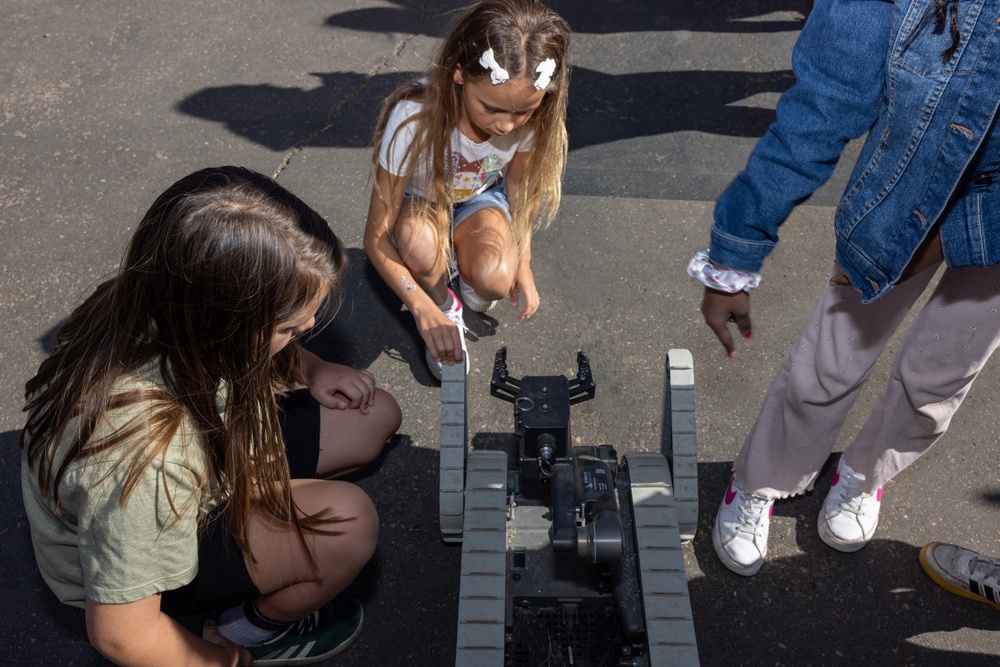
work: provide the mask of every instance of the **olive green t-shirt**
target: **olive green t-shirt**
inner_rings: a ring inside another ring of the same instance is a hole
[[[59,508],[39,490],[37,475],[22,457],[22,493],[37,563],[43,578],[62,602],[83,607],[86,597],[101,603],[116,604],[131,602],[188,584],[198,571],[198,518],[218,504],[216,485],[211,481],[205,452],[191,420],[185,418],[162,457],[155,457],[122,508],[119,502],[133,455],[152,437],[145,428],[115,448],[69,465],[59,484]],[[99,441],[137,419],[141,420],[155,407],[150,400],[109,411],[98,424],[91,442]],[[164,385],[157,364],[152,364],[119,381],[115,392],[160,388]],[[60,462],[77,425],[71,422],[56,454]]]

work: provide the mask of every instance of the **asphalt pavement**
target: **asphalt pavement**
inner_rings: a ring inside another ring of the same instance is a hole
[[[753,337],[729,360],[699,316],[700,290],[683,273],[687,258],[707,241],[713,201],[743,165],[755,141],[774,118],[774,102],[791,85],[790,52],[811,4],[810,0],[607,0],[602,2],[552,1],[575,30],[569,125],[571,143],[563,204],[556,223],[534,237],[533,264],[543,303],[536,317],[521,323],[508,302],[482,317],[469,313],[469,409],[472,447],[494,447],[512,432],[511,406],[488,395],[493,353],[505,345],[513,375],[573,374],[577,349],[588,353],[597,383],[596,399],[573,408],[573,433],[582,444],[612,444],[620,451],[655,451],[659,447],[665,356],[670,347],[690,348],[695,362],[701,511],[697,538],[683,548],[702,666],[1000,665],[998,611],[942,592],[923,574],[916,557],[921,544],[945,539],[999,554],[1000,485],[997,481],[998,369],[988,365],[947,433],[932,451],[886,486],[880,527],[872,544],[854,555],[834,553],[819,541],[814,524],[833,470],[828,464],[814,493],[775,505],[768,560],[758,576],[741,579],[720,565],[711,546],[711,523],[739,446],[752,424],[771,377],[804,321],[832,265],[832,212],[856,151],[850,148],[832,181],[794,213],[755,293]],[[371,134],[378,107],[387,92],[423,69],[457,0],[126,1],[5,0],[0,13],[0,340],[0,502],[8,518],[0,528],[0,665],[104,665],[87,641],[82,611],[59,606],[36,572],[18,487],[19,455],[14,446],[22,422],[23,386],[45,356],[53,331],[76,303],[114,269],[132,229],[155,196],[178,178],[202,167],[237,163],[274,176],[323,214],[349,247],[351,272],[339,317],[309,345],[332,360],[370,369],[403,406],[405,422],[378,465],[356,478],[379,508],[382,526],[378,554],[350,591],[366,605],[366,628],[357,643],[325,665],[444,667],[454,662],[460,548],[440,542],[437,521],[437,434],[439,390],[426,369],[413,320],[368,267],[360,242],[370,190]],[[883,360],[847,425],[838,451],[856,430],[889,370]]]

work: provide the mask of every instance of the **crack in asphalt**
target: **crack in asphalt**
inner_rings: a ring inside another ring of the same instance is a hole
[[[287,150],[272,176],[276,180],[289,165],[293,157],[327,131],[333,127],[335,122],[344,106],[366,87],[371,80],[392,60],[398,57],[406,46],[412,39],[421,34],[428,21],[432,0],[425,0],[422,7],[420,20],[416,29],[397,43],[391,52],[387,54],[375,65],[369,70],[364,79],[331,108],[323,125],[295,144]]]

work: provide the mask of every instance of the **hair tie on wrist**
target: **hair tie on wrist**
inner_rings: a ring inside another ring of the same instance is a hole
[[[711,263],[707,248],[695,253],[689,262],[687,269],[689,276],[698,282],[712,289],[731,294],[743,291],[749,292],[759,286],[761,278],[761,272],[746,271],[735,269],[718,268]]]

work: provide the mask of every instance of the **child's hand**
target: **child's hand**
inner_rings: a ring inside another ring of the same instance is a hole
[[[751,335],[750,305],[749,294],[743,291],[731,294],[705,287],[701,311],[707,324],[714,332],[727,351],[729,357],[735,356],[735,345],[729,329],[729,322],[735,322],[738,329],[745,338],[749,339]]]
[[[245,648],[234,643],[223,636],[219,631],[215,620],[208,619],[204,622],[202,638],[209,642],[225,649],[231,658],[235,657],[237,661],[229,663],[240,667],[250,667],[254,664],[252,656]]]
[[[328,362],[321,362],[313,365],[309,370],[309,387],[311,395],[322,405],[331,409],[360,409],[362,414],[368,414],[369,406],[373,405],[376,385],[374,377],[370,372]]]
[[[510,300],[516,310],[521,304],[521,299],[523,298],[523,307],[517,315],[522,319],[528,319],[537,311],[540,305],[540,299],[529,263],[521,262],[516,273],[515,282],[510,291]]]
[[[462,344],[461,337],[457,324],[451,320],[436,306],[423,311],[413,313],[420,334],[432,356],[438,361],[444,364],[455,364],[463,361]]]
[[[831,277],[829,281],[829,285],[834,286],[844,286],[848,287],[853,286],[846,274],[840,273]]]

